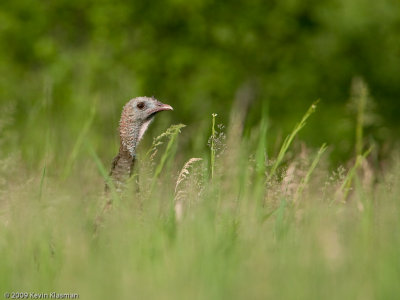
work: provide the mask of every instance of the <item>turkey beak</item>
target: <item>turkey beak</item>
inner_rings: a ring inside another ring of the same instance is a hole
[[[148,112],[148,118],[150,118],[154,117],[155,114],[161,111],[173,110],[172,106],[159,102],[157,102],[156,107],[155,107]]]
[[[160,102],[159,103],[158,101],[157,106],[155,109],[156,112],[169,110],[173,110],[172,106],[168,105],[169,104],[164,104]]]

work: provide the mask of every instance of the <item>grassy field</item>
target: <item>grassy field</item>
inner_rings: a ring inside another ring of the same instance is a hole
[[[394,299],[400,295],[400,156],[395,153],[378,168],[369,161],[375,149],[363,149],[358,140],[357,157],[341,166],[329,166],[328,159],[333,150],[329,144],[317,149],[309,149],[295,137],[317,108],[315,103],[289,134],[273,156],[265,154],[268,141],[268,119],[264,119],[247,135],[242,134],[243,115],[233,112],[229,127],[219,126],[218,115],[210,116],[209,140],[185,134],[186,130],[195,131],[195,124],[173,126],[150,145],[145,142],[140,148],[139,165],[124,195],[113,194],[113,210],[101,216],[103,220],[95,232],[94,224],[105,202],[104,182],[116,145],[107,150],[108,156],[98,155],[99,149],[84,136],[90,131],[90,118],[75,143],[66,146],[71,152],[61,163],[52,150],[52,140],[43,135],[43,158],[37,167],[27,167],[21,160],[21,154],[3,155],[0,165],[0,286],[1,298],[5,292],[52,293],[76,293],[83,299]],[[209,144],[209,152],[182,153],[179,146],[191,139],[198,139],[197,144]],[[362,129],[358,128],[358,138],[362,140]]]

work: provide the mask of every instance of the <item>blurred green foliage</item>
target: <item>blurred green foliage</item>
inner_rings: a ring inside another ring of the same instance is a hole
[[[352,77],[361,76],[367,83],[375,103],[374,112],[377,117],[366,126],[366,133],[381,143],[392,140],[399,127],[397,120],[400,113],[400,2],[396,0],[306,0],[245,0],[223,1],[198,0],[186,1],[60,0],[56,1],[2,0],[0,6],[0,110],[10,112],[14,121],[2,128],[10,150],[17,145],[23,145],[24,157],[32,161],[42,155],[47,134],[55,153],[67,154],[90,114],[91,108],[96,105],[96,115],[90,137],[101,146],[110,146],[109,140],[113,137],[116,145],[116,128],[121,107],[128,99],[141,95],[155,96],[159,99],[174,106],[173,122],[194,125],[194,129],[207,128],[211,113],[216,112],[227,123],[233,101],[243,86],[249,86],[254,95],[247,121],[247,128],[258,126],[263,106],[268,106],[272,139],[285,135],[311,103],[318,98],[322,99],[320,109],[301,137],[314,146],[327,142],[334,146],[338,156],[345,157],[353,153],[356,115],[348,110]]]

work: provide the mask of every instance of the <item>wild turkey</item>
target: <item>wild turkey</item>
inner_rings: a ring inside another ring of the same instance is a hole
[[[113,159],[110,175],[117,192],[121,192],[128,178],[131,176],[136,158],[136,149],[140,141],[157,113],[161,111],[170,110],[174,110],[169,104],[163,104],[153,97],[136,97],[138,98],[131,99],[123,108],[119,125],[120,143],[119,154]],[[106,192],[110,189],[106,184]]]

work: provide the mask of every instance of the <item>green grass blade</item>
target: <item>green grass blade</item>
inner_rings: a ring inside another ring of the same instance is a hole
[[[256,172],[258,177],[262,177],[265,175],[266,169],[266,160],[267,142],[268,120],[268,112],[266,108],[263,111],[263,117],[261,121],[260,130],[260,138],[257,147],[256,156],[255,154],[256,164]]]
[[[99,172],[108,186],[110,187],[111,195],[113,202],[113,206],[117,206],[121,203],[120,198],[117,192],[114,184],[112,180],[97,154],[96,153],[93,148],[89,143],[87,146],[90,154],[92,158],[96,165]]]
[[[324,143],[319,150],[310,167],[306,175],[302,180],[295,194],[294,199],[295,203],[298,200],[302,193],[304,189],[308,184],[311,176],[314,171],[320,160],[320,159],[325,152],[327,148],[327,147],[326,143]]]
[[[216,133],[215,128],[215,121],[217,114],[213,113],[212,116],[212,126],[211,145],[211,156],[210,160],[211,168],[211,180],[214,176],[215,162],[216,151],[215,146]]]
[[[264,197],[265,190],[264,185],[265,187],[265,182],[267,151],[267,143],[268,121],[268,113],[266,107],[263,111],[263,117],[261,121],[260,127],[259,138],[255,156],[255,164],[256,162],[255,171],[255,178],[254,191],[253,195],[260,205]]]
[[[182,131],[179,131],[187,125],[179,124],[177,125],[173,125],[163,134],[161,136],[170,138],[169,139],[166,148],[162,156],[161,157],[160,161],[156,168],[153,178],[152,188],[154,187],[156,180],[159,176],[164,168],[165,165],[167,161],[170,157],[173,152],[173,147],[175,144],[178,134]],[[158,144],[157,142],[153,142],[153,145]],[[159,140],[159,137],[155,139],[155,140]],[[150,149],[148,153],[151,151]]]
[[[93,105],[92,106],[89,117],[86,121],[73,147],[70,156],[68,157],[66,165],[63,172],[62,179],[66,179],[69,175],[71,171],[73,165],[79,153],[79,151],[85,138],[86,137],[93,122],[96,112],[96,107],[97,106]]]
[[[339,190],[339,191],[343,193],[343,201],[346,201],[348,195],[351,188],[352,182],[357,170],[360,166],[363,161],[367,158],[372,151],[374,147],[370,147],[370,148],[363,153],[363,154],[358,156],[354,165],[349,171]]]
[[[363,147],[364,125],[365,113],[368,96],[368,89],[364,81],[360,77],[353,80],[352,88],[357,107],[356,135],[356,140],[355,151],[357,156],[362,155]]]
[[[292,132],[289,136],[287,136],[281,148],[276,161],[272,167],[267,178],[267,182],[271,180],[275,174],[278,168],[282,162],[287,151],[294,139],[298,133],[306,124],[307,119],[315,112],[319,100],[317,100],[317,101],[313,103],[307,111],[306,113],[301,120],[294,128]]]
[[[39,194],[38,199],[39,197],[39,202],[42,198],[42,195],[43,191],[44,183],[46,175],[47,164],[45,161],[45,164],[42,170],[41,180],[40,181]]]

